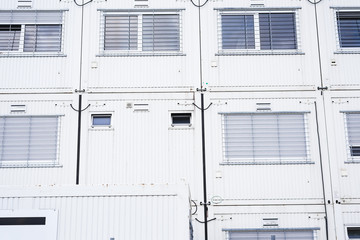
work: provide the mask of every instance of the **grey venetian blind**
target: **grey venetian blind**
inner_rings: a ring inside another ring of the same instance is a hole
[[[180,51],[180,23],[179,14],[144,14],[142,17],[142,51]]]
[[[283,49],[286,50],[293,49],[297,49],[297,43],[295,13],[259,13],[260,31],[260,45],[262,50],[279,50]]]
[[[314,240],[313,230],[299,231],[293,230],[295,231],[229,231],[228,234],[228,239],[231,240]]]
[[[24,51],[25,52],[61,52],[61,47],[62,27],[61,25],[26,25],[25,28]]]
[[[19,46],[21,29],[21,25],[15,24],[1,24],[0,27],[0,51],[15,51],[19,50]]]
[[[339,43],[340,47],[343,48],[360,47],[360,11],[356,11],[358,12],[337,12],[337,23],[338,27]]]
[[[225,114],[223,117],[223,137],[225,161],[234,162],[262,162],[273,161],[277,162],[282,161],[306,161],[308,157],[307,148],[306,130],[305,125],[304,114],[255,114]]]
[[[254,21],[254,15],[222,15],[221,17],[222,45],[222,49],[255,49],[255,44]]]
[[[105,16],[105,21],[104,44],[104,50],[138,50],[138,15],[120,15],[118,16]]]
[[[26,117],[0,117],[0,164],[54,164],[57,160],[58,138],[59,116],[28,116]]]
[[[347,131],[348,143],[351,157],[360,157],[360,114],[351,113],[347,113],[346,116]]]
[[[24,10],[16,10],[12,11],[0,11],[0,50],[5,51],[16,51],[21,50],[19,45],[23,45],[23,51],[28,52],[60,52],[61,50],[63,15],[63,11],[52,11],[48,10],[44,11]],[[24,36],[21,40],[21,31],[24,30]]]

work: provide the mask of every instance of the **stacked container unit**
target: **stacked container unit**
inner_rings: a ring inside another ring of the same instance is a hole
[[[340,41],[343,19],[358,23],[360,6],[356,0],[287,1],[283,0],[205,1],[196,7],[197,2],[172,0],[125,1],[105,0],[90,1],[81,7],[72,0],[51,1],[33,0],[22,6],[25,1],[4,1],[0,6],[0,24],[14,35],[12,44],[19,42],[6,51],[2,48],[0,58],[3,76],[0,84],[2,127],[13,134],[12,119],[23,118],[22,124],[29,128],[28,140],[21,139],[27,160],[4,157],[4,153],[16,155],[13,148],[2,152],[0,181],[3,186],[68,185],[96,186],[106,184],[156,184],[189,184],[194,212],[194,239],[204,239],[203,199],[202,144],[200,96],[205,94],[205,141],[207,198],[210,202],[208,219],[209,239],[354,239],[359,229],[359,205],[356,184],[360,181],[356,174],[358,157],[357,135],[359,79],[358,75],[359,46],[349,47]],[[47,144],[53,156],[42,161],[42,155],[31,154],[39,140],[31,137],[42,132],[32,132],[32,125],[56,124],[50,129],[54,132]],[[48,26],[57,33],[54,48],[41,50],[41,29],[38,25]],[[28,35],[33,28],[39,36],[39,43]],[[21,11],[30,12],[29,18],[19,19]],[[51,18],[56,11],[58,19]],[[5,137],[0,144],[6,145]]]

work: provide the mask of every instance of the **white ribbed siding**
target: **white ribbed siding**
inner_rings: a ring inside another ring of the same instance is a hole
[[[360,111],[360,99],[357,92],[352,93],[346,92],[341,93],[332,93],[327,95],[328,99],[328,109],[332,109],[328,113],[328,129],[329,136],[328,136],[330,147],[330,158],[332,166],[332,173],[334,177],[333,182],[334,192],[335,198],[342,202],[359,203],[360,199],[360,191],[356,186],[360,182],[360,178],[358,173],[360,170],[360,166],[357,162],[351,163],[350,162],[347,144],[345,118],[345,111]]]
[[[2,75],[2,79],[0,85],[0,93],[22,93],[71,92],[78,87],[80,79],[80,68],[81,30],[81,8],[76,7],[73,3],[70,4],[63,1],[51,1],[42,0],[38,1],[33,1],[32,8],[25,10],[64,10],[63,21],[63,25],[62,54],[58,55],[57,53],[45,57],[42,53],[35,53],[33,57],[25,54],[4,53],[0,55],[0,67]],[[0,8],[3,10],[17,10],[17,1],[1,1]]]
[[[15,163],[14,167],[0,167],[0,185],[8,185],[6,186],[21,185],[31,186],[38,185],[50,185],[75,184],[76,161],[76,146],[77,142],[76,138],[77,134],[77,113],[71,109],[70,104],[77,105],[75,96],[69,95],[23,95],[1,96],[0,105],[0,115],[15,116],[44,115],[59,115],[60,117],[58,160],[59,164],[55,166],[35,167],[18,167]],[[26,105],[26,113],[10,113],[11,105],[16,105],[19,104]]]
[[[171,183],[178,182],[182,179],[188,181],[192,179],[194,171],[193,167],[194,151],[194,139],[195,133],[194,126],[171,127],[170,116],[171,112],[192,112],[192,121],[197,121],[194,110],[192,94],[136,94],[131,95],[127,94],[121,95],[109,94],[107,95],[88,95],[88,101],[91,105],[84,116],[83,158],[81,176],[85,184],[114,183],[128,184],[133,183]],[[113,114],[111,127],[91,127],[91,115],[101,113]],[[135,104],[148,104],[149,111],[135,111]],[[132,104],[132,108],[127,108],[127,104]]]
[[[210,100],[213,104],[207,113],[206,124],[208,126],[207,147],[209,154],[207,154],[208,170],[212,175],[209,179],[211,186],[208,191],[209,196],[219,196],[224,200],[224,204],[250,204],[255,202],[262,203],[270,202],[274,203],[279,202],[300,202],[319,203],[323,202],[323,197],[318,142],[316,128],[315,105],[316,97],[311,97],[312,94],[308,94],[308,97],[298,97],[294,94],[254,94],[221,93],[214,94]],[[271,112],[306,112],[308,139],[309,143],[310,163],[304,164],[244,164],[237,165],[231,164],[224,164],[223,155],[222,132],[222,119],[221,112],[257,112],[256,107],[256,103],[270,103]]]
[[[85,22],[84,35],[88,41],[84,41],[84,51],[83,86],[91,92],[132,92],[141,90],[146,92],[171,91],[185,91],[194,90],[199,83],[199,73],[198,69],[199,59],[198,34],[197,24],[193,24],[197,21],[197,9],[193,7],[190,2],[171,2],[162,0],[154,2],[137,2],[131,1],[113,2],[109,1],[95,2],[88,5],[85,9],[84,16]],[[101,27],[102,22],[101,15],[104,9],[109,11],[112,10],[120,10],[147,11],[163,9],[168,9],[170,12],[180,10],[179,12],[181,21],[180,26],[181,50],[178,55],[172,56],[161,55],[159,56],[149,56],[147,52],[142,52],[137,56],[101,56],[100,51],[102,38]],[[134,5],[145,5],[148,7],[142,7],[134,8]]]
[[[168,239],[181,240],[189,238],[189,205],[188,194],[186,185],[135,186],[114,186],[92,187],[60,187],[14,188],[5,188],[1,189],[0,210],[12,210],[16,211],[23,210],[53,210],[58,213],[57,232],[57,240],[93,240],[114,238],[114,240],[125,239]]]
[[[341,53],[337,45],[338,40],[336,34],[336,7],[349,8],[348,10],[352,9],[358,11],[360,6],[358,1],[354,0],[344,1],[337,0],[335,1],[323,1],[322,7],[318,9],[319,29],[321,52],[321,57],[323,74],[323,78],[326,85],[330,86],[330,88],[335,90],[348,89],[359,89],[360,84],[359,81],[359,77],[360,71],[358,67],[358,63],[360,59],[359,49],[353,49],[352,53]]]
[[[227,207],[215,206],[211,216],[217,219],[209,223],[210,228],[209,233],[210,239],[225,239],[226,233],[225,229],[237,229],[241,230],[252,229],[261,229],[270,231],[276,229],[314,229],[314,235],[316,236],[315,240],[325,240],[326,238],[325,222],[324,217],[324,210],[323,206],[288,206],[284,207],[280,206],[260,206],[254,207],[252,206],[236,207],[231,208]],[[278,219],[274,221],[279,226],[262,226],[266,222],[266,218]],[[197,239],[201,239],[201,237],[197,235]],[[198,227],[197,223],[194,227]]]

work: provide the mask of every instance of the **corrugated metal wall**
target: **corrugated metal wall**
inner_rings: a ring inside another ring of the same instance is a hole
[[[122,186],[84,187],[53,187],[47,188],[41,187],[37,188],[15,189],[7,189],[7,194],[1,194],[0,205],[0,210],[39,210],[53,210],[58,212],[57,227],[57,240],[107,239],[187,239],[189,235],[189,206],[187,190],[185,184],[180,185],[166,186],[134,186],[130,187]]]
[[[316,233],[317,239],[326,239],[324,214],[328,213],[329,239],[346,239],[346,224],[360,224],[356,217],[360,196],[359,190],[358,163],[347,163],[347,149],[343,111],[359,111],[359,51],[340,51],[336,34],[336,10],[341,9],[358,11],[360,7],[358,0],[323,0],[316,5],[308,1],[282,0],[211,0],[201,8],[201,61],[198,24],[199,12],[190,1],[175,0],[135,1],[96,0],[81,8],[71,0],[33,0],[32,7],[25,10],[64,10],[62,54],[50,56],[13,54],[0,53],[0,115],[14,115],[9,111],[12,104],[26,104],[26,115],[61,115],[59,165],[52,167],[14,167],[0,168],[0,186],[68,185],[74,186],[76,181],[78,113],[70,107],[78,108],[78,94],[83,96],[82,110],[88,106],[82,113],[80,155],[80,185],[123,184],[170,184],[184,181],[190,184],[191,197],[198,205],[202,200],[201,112],[193,103],[200,105],[200,77],[205,88],[205,107],[212,103],[205,114],[208,198],[217,206],[209,206],[209,212],[218,219],[210,224],[210,239],[226,239],[222,228],[262,228],[261,216],[280,215],[283,228],[320,228]],[[220,112],[257,112],[257,103],[269,103],[273,112],[306,111],[311,164],[287,164],[229,165],[223,164],[222,122]],[[180,11],[181,53],[173,55],[101,56],[102,11],[125,10],[142,12],[163,9]],[[221,54],[219,41],[221,33],[219,14],[223,11],[248,12],[295,11],[298,49],[291,53]],[[5,197],[11,190],[7,189],[2,200],[3,209],[27,207],[35,208],[61,208],[61,223],[70,226],[60,234],[60,239],[110,238],[111,229],[105,230],[111,222],[132,228],[141,223],[148,231],[139,233],[134,239],[144,239],[147,235],[158,240],[156,230],[164,238],[175,239],[168,231],[148,229],[148,220],[128,222],[98,213],[102,207],[107,214],[117,204],[123,208],[128,203],[114,197],[45,197],[30,199]],[[191,113],[191,126],[171,127],[171,115],[174,111]],[[91,114],[112,114],[111,128],[92,127]],[[173,217],[171,208],[176,204],[164,196],[166,206],[157,221],[160,225]],[[106,219],[102,226],[94,228],[87,211]],[[17,10],[17,1],[0,1],[0,10]],[[194,220],[195,239],[203,239],[203,225]],[[152,210],[162,209],[161,200],[141,205]],[[135,104],[148,104],[148,111],[135,111]],[[115,233],[122,239],[130,232]],[[353,204],[342,208],[337,202]],[[200,207],[196,216],[203,221]],[[323,91],[317,87],[329,87]],[[76,206],[81,208],[72,214]]]

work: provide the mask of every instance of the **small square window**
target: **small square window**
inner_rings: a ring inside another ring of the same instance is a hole
[[[191,113],[173,113],[171,114],[172,126],[183,125],[191,125]]]
[[[111,124],[111,114],[93,114],[92,117],[92,126],[110,126]]]
[[[360,227],[348,227],[347,230],[348,239],[360,239]]]

